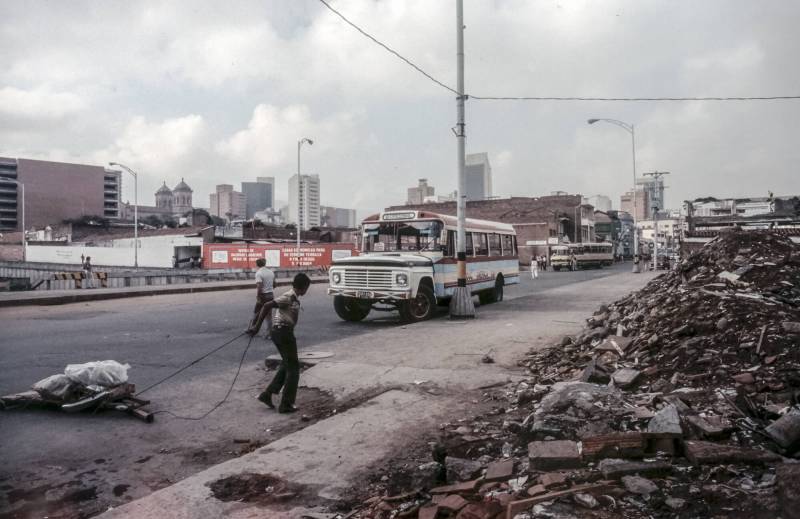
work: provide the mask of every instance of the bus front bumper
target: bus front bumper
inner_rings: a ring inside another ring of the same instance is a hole
[[[326,290],[328,295],[336,296],[338,295],[360,299],[375,300],[407,300],[411,299],[411,292],[410,288],[401,290],[370,290],[366,289],[338,288],[331,287]]]

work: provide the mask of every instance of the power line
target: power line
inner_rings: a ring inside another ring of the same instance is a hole
[[[569,97],[547,96],[486,96],[468,95],[467,97],[475,100],[494,101],[590,101],[613,102],[675,102],[698,101],[756,101],[779,100],[795,100],[800,99],[800,95],[782,96],[750,96],[728,97]],[[318,1],[357,31],[399,59],[436,84],[454,94],[461,95],[458,91],[437,79],[410,60],[369,34],[330,5],[327,0]]]
[[[420,73],[424,76],[438,85],[459,96],[459,92],[444,83],[440,81],[406,58],[359,27],[348,19],[341,13],[335,9],[325,0],[319,0],[324,6],[360,33],[395,56]]]
[[[470,98],[476,100],[520,101],[585,101],[630,102],[649,101],[653,102],[672,101],[748,101],[771,100],[785,100],[800,99],[800,95],[794,96],[771,96],[749,97],[644,97],[616,98],[594,97],[555,97],[521,96],[517,97],[511,96],[507,97],[499,96],[477,96],[471,95]]]

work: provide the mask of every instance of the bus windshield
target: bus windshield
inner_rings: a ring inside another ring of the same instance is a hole
[[[437,221],[417,221],[413,222],[388,222],[363,224],[364,238],[364,252],[419,251],[440,251],[443,244],[441,243],[442,223]]]

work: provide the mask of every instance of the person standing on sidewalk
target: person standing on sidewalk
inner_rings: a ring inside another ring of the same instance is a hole
[[[93,276],[91,261],[91,257],[87,255],[83,263],[83,267],[84,277],[86,281],[85,289],[91,289],[95,288],[92,276]]]
[[[274,283],[275,275],[273,271],[266,267],[266,260],[260,257],[256,262],[256,266],[260,268],[255,275],[257,292],[253,318],[251,320],[250,326],[252,327],[259,318],[263,305],[268,302],[274,300]],[[271,313],[267,312],[265,316],[267,323],[266,339],[270,338],[272,323]]]
[[[259,318],[254,325],[247,329],[247,333],[251,335],[258,333],[264,313],[275,309],[273,318],[272,339],[281,356],[282,362],[272,381],[263,392],[258,395],[258,400],[271,408],[275,407],[271,396],[277,394],[283,390],[281,401],[277,411],[281,413],[290,413],[296,411],[295,402],[299,379],[300,370],[294,329],[297,324],[301,307],[299,297],[305,295],[311,283],[309,277],[303,273],[299,273],[294,277],[291,289],[275,299],[263,304]]]
[[[537,279],[538,277],[540,258],[535,256],[531,260],[531,267],[530,265],[532,279]]]

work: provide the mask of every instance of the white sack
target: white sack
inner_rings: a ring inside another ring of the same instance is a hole
[[[94,385],[98,385],[106,387],[112,387],[127,382],[128,378],[127,371],[131,366],[127,364],[121,364],[116,361],[110,360],[98,361],[81,364],[75,364],[67,365],[65,369],[65,375],[73,381],[78,382],[87,386]]]

